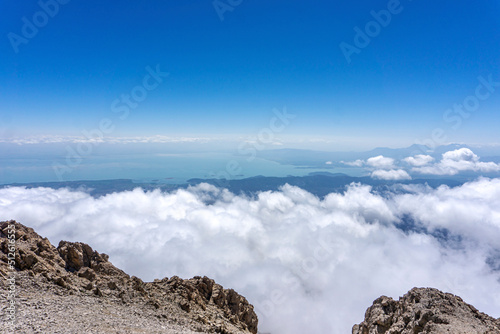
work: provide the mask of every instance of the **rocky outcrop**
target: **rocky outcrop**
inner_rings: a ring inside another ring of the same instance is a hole
[[[0,274],[8,278],[14,268],[21,301],[25,301],[26,310],[20,304],[17,309],[24,315],[18,322],[20,332],[38,332],[32,328],[43,326],[41,322],[35,324],[37,317],[28,315],[35,299],[44,300],[48,309],[54,306],[50,303],[68,303],[73,305],[75,300],[82,300],[72,307],[78,309],[82,303],[116,305],[112,312],[138,310],[130,314],[114,317],[109,331],[102,330],[104,327],[94,323],[95,319],[80,320],[80,325],[86,328],[96,328],[96,332],[109,333],[119,333],[118,326],[130,326],[115,319],[138,318],[141,322],[140,328],[148,327],[148,321],[154,324],[154,330],[145,328],[145,332],[156,332],[156,328],[160,328],[162,333],[168,333],[168,329],[175,325],[180,325],[171,333],[178,333],[180,327],[184,333],[191,331],[210,333],[257,333],[257,317],[251,304],[242,296],[231,289],[225,289],[208,277],[196,277],[186,280],[175,276],[151,282],[144,282],[138,278],[127,274],[110,263],[108,255],[98,253],[85,243],[61,241],[56,249],[47,239],[40,236],[32,229],[14,221],[0,222]],[[9,268],[9,247],[8,230],[9,226],[15,226],[15,264]],[[78,314],[71,315],[72,308],[68,306],[59,319],[57,314],[46,314],[42,321],[52,321],[56,327],[58,321],[78,316]],[[141,314],[136,313],[143,313],[147,319],[141,318]],[[51,332],[59,332],[52,327]],[[1,285],[7,285],[3,279]],[[36,306],[32,313],[36,314]],[[102,312],[95,315],[101,316]]]
[[[365,319],[361,324],[353,326],[352,334],[414,334],[419,333],[452,334],[467,334],[471,333],[494,334],[500,334],[500,319],[497,320],[479,311],[471,305],[464,302],[460,297],[431,288],[414,288],[397,301],[385,296],[380,297],[374,301],[372,306],[368,308],[365,314]]]

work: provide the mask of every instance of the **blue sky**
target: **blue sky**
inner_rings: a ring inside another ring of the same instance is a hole
[[[57,13],[42,24],[34,36],[13,48],[12,33],[23,38],[23,16],[32,24],[34,19],[43,20],[40,4],[36,2],[3,2],[0,6],[0,34],[0,134],[4,139],[43,135],[80,135],[83,130],[95,128],[103,118],[112,119],[114,127],[109,136],[212,136],[253,135],[269,124],[273,108],[285,107],[297,117],[280,135],[304,138],[333,138],[332,151],[356,143],[367,148],[374,145],[403,146],[428,137],[437,126],[445,131],[448,141],[475,143],[498,143],[500,86],[454,129],[455,122],[442,120],[445,111],[474,93],[479,83],[478,76],[500,82],[500,3],[496,1],[467,2],[447,1],[381,1],[338,3],[291,1],[219,1],[227,6],[239,3],[220,17],[212,1],[130,1],[110,2],[62,0]],[[141,84],[149,66],[157,67],[170,74],[122,121],[111,109],[112,102]],[[370,37],[370,43],[347,61],[339,45],[343,42],[354,45],[355,27],[365,30],[366,24],[374,20],[371,11],[387,10],[388,6],[397,9],[388,24]]]

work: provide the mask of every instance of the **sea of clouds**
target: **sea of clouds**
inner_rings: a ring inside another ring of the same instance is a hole
[[[62,189],[13,187],[0,189],[0,220],[13,219],[31,227],[57,245],[59,240],[80,241],[90,244],[94,249],[110,255],[110,261],[130,274],[146,280],[176,275],[187,278],[197,275],[207,275],[228,288],[233,288],[248,298],[258,313],[260,332],[276,334],[313,333],[350,333],[352,325],[363,320],[365,309],[382,294],[397,298],[413,287],[433,287],[459,295],[482,311],[500,318],[500,179],[481,178],[456,188],[441,187],[434,189],[423,186],[402,186],[404,191],[379,194],[366,185],[352,184],[342,193],[332,193],[321,200],[300,188],[286,185],[276,192],[262,192],[253,197],[236,195],[207,184],[167,193],[158,191],[145,192],[140,189],[94,198],[83,192]]]

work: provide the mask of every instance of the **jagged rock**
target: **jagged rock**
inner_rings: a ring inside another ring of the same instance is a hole
[[[138,277],[131,277],[108,262],[109,256],[93,250],[89,245],[78,242],[61,241],[56,249],[47,239],[40,236],[32,229],[14,221],[0,222],[0,274],[6,277],[12,272],[8,260],[8,247],[7,230],[9,225],[15,227],[16,253],[15,259],[16,283],[22,286],[23,300],[27,301],[18,311],[24,315],[18,319],[17,331],[25,333],[37,332],[32,328],[39,328],[39,332],[67,333],[67,318],[78,319],[79,323],[69,332],[79,332],[80,327],[95,333],[108,333],[129,332],[133,326],[138,327],[137,332],[152,333],[190,333],[195,332],[235,334],[240,333],[257,333],[258,320],[253,308],[245,298],[231,289],[225,289],[209,278],[198,276],[188,280],[177,277],[166,278],[152,282],[144,282]],[[106,317],[100,310],[103,304],[111,305],[108,311],[114,317]],[[47,311],[38,317],[38,301],[43,301]],[[81,309],[86,303],[97,304],[88,309]],[[135,323],[129,324],[127,319],[136,319]],[[90,315],[101,319],[101,323]],[[85,316],[75,312],[85,312]],[[114,325],[106,327],[110,321]],[[60,312],[51,312],[58,308]]]
[[[149,291],[169,291],[167,292],[177,291],[173,296],[178,302],[181,308],[187,312],[194,310],[202,312],[214,306],[223,311],[223,316],[230,320],[232,324],[239,325],[252,333],[257,333],[257,328],[258,320],[252,305],[242,296],[238,294],[232,289],[225,289],[207,277],[202,277],[198,276],[188,280],[184,280],[174,276],[168,280],[164,280],[147,283]]]
[[[94,281],[96,278],[96,274],[94,270],[90,268],[81,268],[77,273],[79,277],[83,277],[89,280],[90,281]]]
[[[367,309],[364,320],[361,324],[353,326],[352,334],[413,334],[417,333],[454,334],[500,334],[500,321],[480,312],[471,305],[467,304],[459,297],[449,293],[444,293],[436,289],[428,288],[414,288],[397,301],[385,296],[380,297],[374,301],[372,306]]]

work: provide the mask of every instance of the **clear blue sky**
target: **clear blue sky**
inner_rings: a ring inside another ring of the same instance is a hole
[[[211,0],[155,1],[89,1],[73,0],[61,5],[54,17],[37,14],[42,9],[36,1],[3,1],[0,5],[0,135],[8,138],[50,134],[79,135],[82,130],[95,128],[100,120],[109,116],[116,128],[110,136],[187,135],[252,134],[268,124],[274,108],[286,107],[296,118],[283,133],[287,135],[316,136],[359,137],[367,140],[408,143],[415,139],[428,137],[434,128],[442,127],[453,141],[484,143],[498,142],[500,87],[481,103],[479,108],[456,129],[442,119],[446,109],[474,94],[480,75],[500,82],[500,2],[496,0],[478,1],[416,1],[402,0],[390,23],[371,39],[370,44],[351,56],[351,63],[347,62],[339,46],[343,41],[354,46],[355,26],[364,30],[367,23],[374,20],[370,12],[386,9],[392,1],[271,1],[243,0],[220,18]],[[119,120],[111,108],[111,103],[143,82],[147,66],[154,67],[170,73],[125,120]],[[12,33],[23,38],[23,16],[32,24],[35,16],[41,26],[36,34],[13,48]]]

